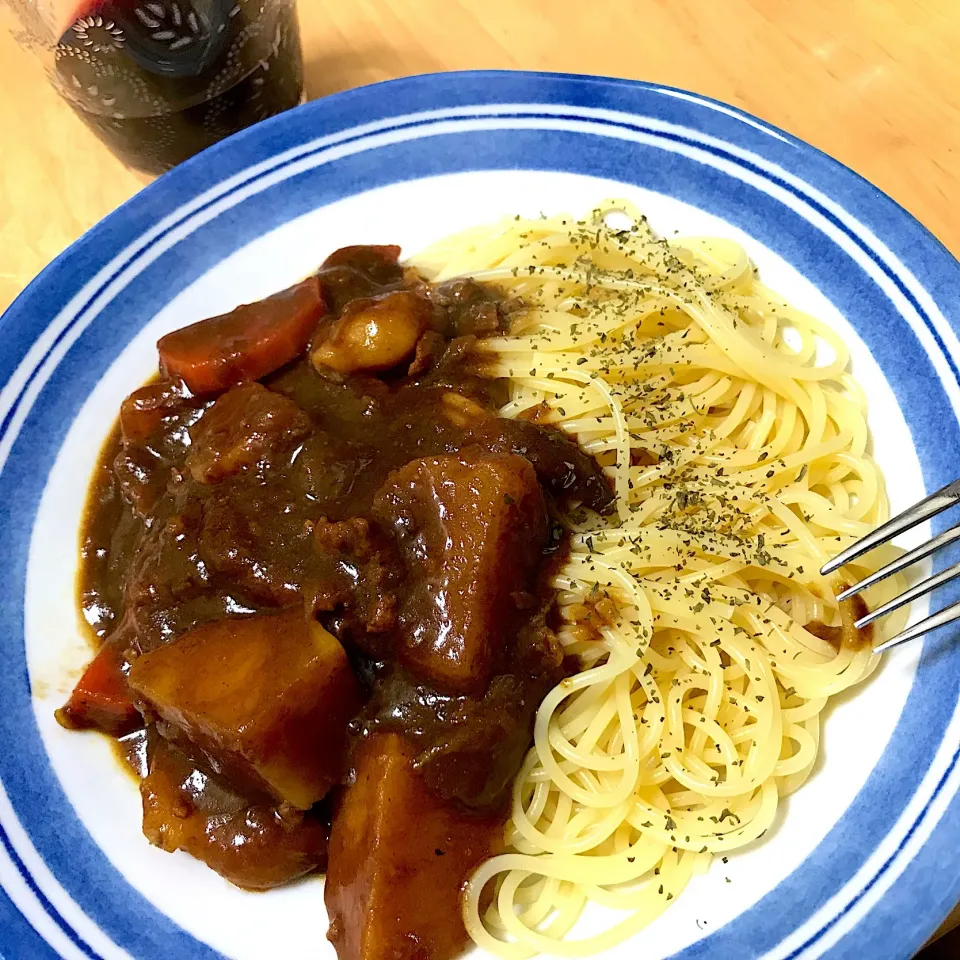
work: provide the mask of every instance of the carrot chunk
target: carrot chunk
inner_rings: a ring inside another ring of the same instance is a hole
[[[310,278],[256,303],[239,306],[229,313],[203,320],[167,334],[158,343],[161,371],[165,377],[182,379],[194,394],[210,394],[247,381],[259,379],[294,359],[305,350],[317,322],[326,310],[317,277]]]
[[[95,729],[116,737],[123,736],[143,726],[142,719],[134,704],[127,682],[125,672],[126,666],[115,644],[107,643],[101,649],[82,675],[66,705],[56,712],[56,718],[61,725],[69,729]]]

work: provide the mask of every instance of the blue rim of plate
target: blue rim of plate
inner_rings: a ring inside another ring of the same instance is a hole
[[[315,101],[235,135],[165,175],[94,227],[42,272],[0,319],[0,529],[10,557],[0,596],[0,742],[17,745],[0,753],[0,956],[112,956],[121,948],[134,957],[210,958],[220,956],[160,913],[114,869],[78,820],[47,758],[32,709],[24,649],[24,587],[32,527],[45,478],[77,410],[120,350],[159,308],[227,255],[278,225],[335,200],[390,183],[461,171],[519,169],[584,173],[653,189],[719,215],[781,255],[822,290],[856,328],[897,394],[929,490],[955,478],[952,453],[960,449],[960,265],[919,223],[871,184],[803,142],[733,107],[685,91],[631,81],[546,73],[472,72],[420,76],[352,90]],[[886,751],[850,807],[801,866],[737,918],[674,955],[678,958],[910,957],[960,897],[960,799],[960,651],[946,630],[926,639],[914,684]],[[371,223],[371,242],[386,242]]]

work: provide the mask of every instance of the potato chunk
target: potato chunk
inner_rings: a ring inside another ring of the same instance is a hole
[[[339,318],[328,326],[321,326],[314,341],[311,354],[312,364],[322,372],[326,368],[342,375],[382,372],[394,367],[413,353],[420,337],[428,326],[432,310],[430,302],[410,291],[395,291],[376,299],[355,300],[348,304]]]
[[[476,865],[499,849],[503,835],[502,816],[474,817],[433,796],[411,764],[416,752],[397,734],[381,734],[363,743],[356,758],[356,780],[344,793],[335,812],[331,831],[325,901],[330,921],[329,937],[342,960],[447,960],[457,955],[469,941],[461,918],[460,897],[462,884]]]
[[[516,597],[532,589],[547,534],[546,506],[535,472],[528,460],[513,454],[488,454],[482,451],[413,461],[391,474],[375,498],[375,512],[396,531],[407,564],[411,585],[401,606],[400,623],[403,633],[402,661],[416,675],[428,680],[447,693],[483,693],[516,618]]]
[[[274,615],[237,618],[206,623],[136,660],[130,672],[129,685],[163,721],[161,727],[175,740],[185,740],[200,748],[227,778],[244,788],[259,789],[297,808],[305,810],[322,797],[343,776],[346,726],[360,706],[358,685],[344,651],[336,639],[298,609]]]

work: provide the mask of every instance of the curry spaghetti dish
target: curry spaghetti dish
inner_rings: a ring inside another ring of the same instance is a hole
[[[473,873],[463,905],[466,925],[476,943],[498,956],[521,957],[541,952],[583,957],[622,941],[657,917],[711,859],[745,846],[770,828],[780,798],[801,786],[817,759],[821,713],[830,697],[865,679],[876,665],[870,632],[853,628],[864,601],[836,603],[843,584],[819,576],[821,564],[889,516],[883,478],[869,455],[865,397],[848,372],[848,349],[833,329],[786,304],[762,284],[740,245],[714,238],[658,239],[631,205],[613,199],[584,218],[513,219],[453,236],[416,257],[417,266],[436,281],[464,274],[497,286],[527,304],[512,320],[511,335],[482,342],[488,375],[508,378],[512,394],[502,413],[560,427],[598,459],[616,482],[618,517],[604,520],[586,511],[563,518],[572,534],[572,553],[555,579],[565,622],[558,636],[583,669],[551,690],[538,710],[534,742],[514,785],[507,851]],[[563,939],[590,902],[627,913],[600,935]],[[893,557],[878,551],[848,573],[857,580]],[[874,606],[899,593],[903,585],[887,581],[870,594]],[[903,611],[877,628],[894,635],[906,619]]]
[[[91,482],[81,534],[79,605],[97,651],[57,717],[63,727],[107,733],[138,780],[145,843],[191,856],[240,888],[266,890],[322,872],[330,938],[341,960],[451,960],[471,942],[509,959],[543,952],[582,956],[624,940],[659,914],[711,860],[756,840],[772,823],[779,797],[801,785],[817,757],[820,716],[830,697],[867,677],[875,665],[871,632],[855,629],[865,602],[836,603],[842,580],[819,577],[822,562],[887,516],[883,480],[869,455],[864,399],[848,372],[843,340],[764,289],[743,250],[724,240],[659,240],[627,205],[613,200],[584,219],[509,220],[448,238],[405,264],[396,245],[339,248],[310,277],[268,298],[169,332],[158,341],[158,375],[124,400]],[[613,908],[605,933],[586,935],[575,927],[588,903]],[[873,588],[875,602],[899,592],[895,580]]]

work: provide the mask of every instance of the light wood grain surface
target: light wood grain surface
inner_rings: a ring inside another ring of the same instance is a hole
[[[868,178],[926,224],[958,256],[960,247],[960,0],[555,0],[299,0],[309,97],[315,97],[353,86],[416,73],[467,68],[535,69],[602,74],[649,80],[691,89],[742,107],[816,145]],[[118,163],[49,88],[39,63],[0,30],[0,309],[4,308],[43,267],[81,233],[143,186],[145,179]]]
[[[646,79],[692,89],[740,106],[815,144],[860,172],[917,216],[957,255],[960,249],[960,73],[960,0],[568,0],[299,0],[310,97],[349,87],[413,73],[464,68],[515,68],[585,72]],[[4,31],[0,32],[0,309],[48,262],[90,226],[141,187],[145,180],[117,162],[48,87],[39,64]]]

